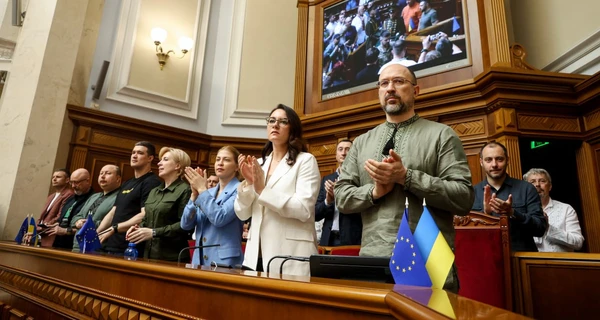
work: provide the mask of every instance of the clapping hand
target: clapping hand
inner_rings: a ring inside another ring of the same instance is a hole
[[[184,175],[186,179],[189,183],[191,187],[192,194],[191,198],[193,202],[198,195],[206,190],[207,172],[199,168],[194,169],[190,167],[186,167]]]

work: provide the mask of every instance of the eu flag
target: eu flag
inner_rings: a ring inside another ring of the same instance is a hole
[[[31,234],[30,243],[31,246],[37,246],[37,230],[35,220],[32,215],[30,218],[30,220],[27,233],[30,234]]]
[[[407,218],[408,214],[407,207],[404,212],[390,260],[389,266],[395,282],[397,284],[431,287],[432,283],[425,267],[425,264],[409,226]]]
[[[25,234],[28,230],[28,225],[29,217],[27,216],[24,220],[18,232],[16,238],[15,236],[15,241],[17,244],[21,244],[23,240],[23,238]]]
[[[425,204],[425,198],[423,201],[423,212],[415,230],[414,237],[418,245],[423,258],[425,261],[425,266],[433,284],[433,288],[437,288],[442,289],[454,261],[454,254],[443,236]]]
[[[453,18],[453,22],[452,29],[453,33],[455,33],[460,29],[460,25],[455,15]]]
[[[80,248],[80,252],[85,253],[93,252],[101,248],[101,244],[99,240],[95,225],[91,214],[89,214],[87,219],[81,229],[77,232],[76,237]]]

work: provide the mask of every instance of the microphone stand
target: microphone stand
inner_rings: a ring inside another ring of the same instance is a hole
[[[183,248],[179,253],[177,263],[178,268],[179,266],[182,253],[186,250],[193,249],[205,248],[214,247],[220,246],[220,244],[213,244],[209,245],[191,246]]]
[[[283,273],[283,267],[284,263],[288,261],[289,260],[300,261],[305,262],[309,261],[309,258],[307,257],[303,257],[291,256],[289,257],[284,259],[281,264],[280,267],[280,275],[284,274]]]

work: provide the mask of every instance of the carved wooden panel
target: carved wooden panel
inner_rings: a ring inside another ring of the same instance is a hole
[[[313,144],[309,145],[309,153],[313,154],[316,158],[317,157],[325,155],[335,155],[336,153],[336,149],[337,143],[333,143],[329,144]]]
[[[477,135],[485,133],[485,128],[483,119],[477,119],[475,120],[448,124],[457,134],[460,138]]]
[[[96,290],[69,286],[51,279],[30,274],[25,275],[0,266],[0,288],[10,293],[43,300],[48,309],[63,312],[62,310],[71,310],[66,314],[80,313],[82,318],[91,317],[95,319],[149,319],[153,318],[170,319],[199,319],[189,315],[152,306],[146,303]],[[11,307],[9,319],[28,319],[26,314]]]
[[[87,147],[75,146],[73,149],[71,159],[70,171],[72,172],[77,169],[79,168],[83,168],[85,164],[87,155],[88,148]]]
[[[546,116],[535,115],[519,114],[518,117],[518,123],[519,129],[524,130],[544,130],[558,132],[580,132],[581,130],[578,118],[574,117],[568,117]]]
[[[598,166],[598,159],[600,156],[600,144],[591,145],[584,142],[581,147],[576,156],[578,178],[580,186],[582,211],[583,218],[581,222],[586,244],[590,253],[594,252],[596,253],[600,252],[600,215],[598,215],[598,209],[600,206],[600,200],[597,195],[600,194],[600,188],[598,184],[600,173],[600,169]]]
[[[508,152],[509,164],[507,169],[507,173],[512,177],[520,180],[523,174],[522,173],[520,154],[519,144],[518,137],[505,135],[497,138],[496,141],[503,144],[506,148]]]
[[[597,127],[600,126],[600,110],[595,110],[597,111],[592,112],[589,114],[584,116],[583,118],[584,120],[585,130],[588,131]]]

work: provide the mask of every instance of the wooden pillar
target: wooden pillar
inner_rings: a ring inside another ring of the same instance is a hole
[[[490,133],[490,140],[494,140],[504,145],[507,149],[509,160],[507,171],[512,178],[521,179],[522,177],[522,172],[518,136],[518,130],[515,105],[510,103],[500,102],[493,106],[493,108],[498,108],[488,116],[488,129]]]
[[[585,239],[590,253],[596,253],[600,252],[600,215],[598,211],[600,207],[600,200],[598,196],[600,193],[598,170],[598,164],[596,155],[600,146],[597,145],[593,146],[584,141],[576,155],[577,168],[580,191],[581,199],[583,222],[581,225],[585,232]]]
[[[522,172],[520,156],[519,144],[518,137],[508,135],[504,135],[494,139],[498,142],[503,144],[507,148],[509,160],[507,171],[510,177],[517,179],[522,179]]]

